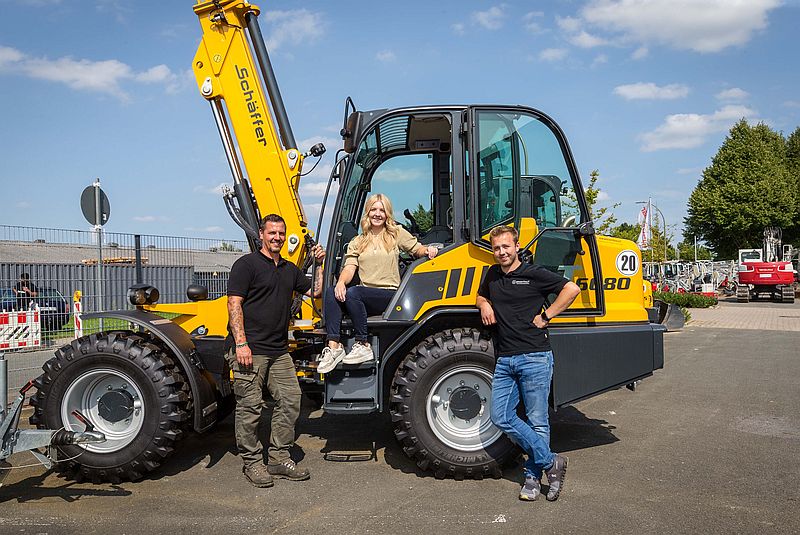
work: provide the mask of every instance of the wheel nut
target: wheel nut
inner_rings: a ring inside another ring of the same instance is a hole
[[[476,390],[479,390],[479,384],[476,383],[474,386],[475,391]]]

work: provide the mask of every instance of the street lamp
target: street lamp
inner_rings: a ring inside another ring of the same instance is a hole
[[[650,207],[655,208],[662,218],[663,223],[664,241],[665,241],[664,248],[664,262],[667,262],[667,233],[666,222],[665,218],[663,214],[659,208],[653,204],[651,200],[646,201],[637,201],[636,204],[645,204]],[[652,224],[651,227],[651,237],[652,235]],[[648,208],[649,213],[650,208]]]

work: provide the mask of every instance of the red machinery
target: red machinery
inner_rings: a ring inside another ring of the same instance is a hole
[[[790,245],[782,247],[781,242],[781,229],[774,227],[769,227],[764,230],[764,239],[762,249],[739,249],[737,301],[744,302],[757,298],[765,294],[778,302],[794,303],[794,280],[795,274],[791,261],[793,251]]]

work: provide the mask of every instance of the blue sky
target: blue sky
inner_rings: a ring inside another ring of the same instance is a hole
[[[636,222],[637,202],[652,197],[670,225],[682,225],[687,198],[734,122],[745,116],[751,122],[762,121],[788,135],[800,124],[799,2],[795,0],[563,0],[532,2],[441,1],[437,2],[311,1],[301,3],[276,1],[264,5],[261,24],[300,149],[322,140],[330,150],[316,171],[304,179],[300,192],[314,226],[341,125],[344,99],[351,95],[359,109],[445,103],[505,103],[532,106],[552,116],[566,132],[584,182],[592,169],[599,169],[603,204],[623,203],[613,210],[620,221]],[[230,176],[208,105],[199,94],[189,68],[201,35],[191,0],[0,0],[0,111],[0,183],[3,192],[0,224],[88,229],[78,206],[81,190],[99,176],[113,207],[107,231],[242,239],[242,233],[228,218],[218,191]]]

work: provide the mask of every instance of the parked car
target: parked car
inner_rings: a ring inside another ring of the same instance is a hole
[[[43,329],[49,331],[61,330],[69,322],[70,312],[70,308],[68,300],[56,289],[52,288],[40,288],[37,296],[31,300],[39,306],[41,317],[41,324]],[[6,288],[0,288],[0,310],[10,311],[17,309],[17,302],[12,288],[8,287]]]

